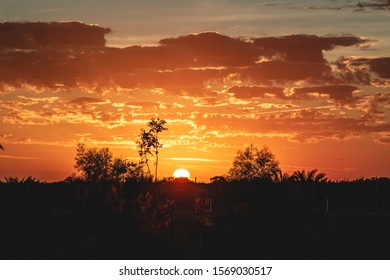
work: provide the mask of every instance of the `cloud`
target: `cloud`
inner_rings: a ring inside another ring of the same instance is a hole
[[[369,66],[366,64],[364,64],[362,60],[350,57],[342,57],[336,61],[332,63],[333,69],[332,74],[336,82],[341,83],[357,83],[367,85],[371,84],[372,78],[370,74],[374,74],[368,71]]]
[[[190,94],[196,96],[202,96],[205,89],[204,83],[209,80],[216,79],[222,79],[225,75],[223,71],[216,69],[176,69],[178,70],[166,71],[143,70],[136,72],[125,74],[125,73],[117,75],[113,77],[113,82],[120,87],[125,88],[161,88],[165,90],[169,93],[174,93],[180,95]]]
[[[25,143],[29,143],[31,140],[31,138],[23,137],[19,137],[9,133],[8,134],[2,133],[0,134],[0,138],[3,144],[4,142],[8,143],[17,144]]]
[[[80,106],[84,106],[90,104],[103,104],[108,102],[102,99],[90,97],[78,97],[80,98],[76,98],[69,101],[70,104],[72,104]]]
[[[253,86],[234,86],[230,88],[229,87],[228,92],[233,93],[236,98],[244,99],[261,98],[272,97],[281,98],[285,98],[284,92],[284,88],[282,87],[275,87]]]
[[[230,66],[234,67],[251,65],[255,62],[259,55],[259,49],[251,42],[245,41],[241,39],[233,38],[214,32],[203,32],[205,33],[192,34],[185,36],[181,36],[177,38],[160,39],[161,48],[171,51],[179,60],[181,65],[183,57],[185,62],[185,63],[193,67],[202,66]]]
[[[28,157],[18,156],[4,155],[0,155],[0,158],[13,159],[28,160],[41,160],[43,159],[32,157]]]
[[[386,133],[378,133],[378,137],[379,136],[376,140],[376,142],[381,143],[379,144],[383,144],[390,145],[390,133],[388,132]]]
[[[333,69],[333,73],[332,74],[335,80],[332,82],[345,83],[356,83],[365,85],[384,86],[388,85],[388,80],[386,80],[390,78],[390,57],[365,58],[363,57],[358,58],[350,57],[342,57],[331,64]]]
[[[291,62],[303,62],[322,63],[327,62],[323,56],[323,52],[324,50],[328,51],[333,49],[338,46],[348,47],[349,46],[357,46],[369,42],[369,40],[354,36],[323,37],[312,35],[298,34],[300,35],[293,35],[278,37],[266,37],[253,39],[254,45],[258,47],[262,51],[263,55],[270,58],[277,57],[283,60]]]
[[[198,121],[204,123],[209,131],[226,131],[233,133],[249,136],[260,134],[272,135],[275,137],[281,137],[289,139],[290,141],[307,142],[316,142],[329,139],[340,140],[351,138],[358,138],[364,135],[369,134],[375,137],[379,134],[390,133],[390,123],[369,123],[363,118],[353,118],[335,114],[330,111],[322,111],[314,109],[304,109],[304,110],[289,112],[282,112],[278,114],[261,115],[257,117],[231,114],[229,115],[211,114],[199,116]]]
[[[113,48],[105,46],[104,36],[110,29],[78,22],[63,22],[41,23],[0,23],[0,31],[3,35],[0,40],[0,91],[6,91],[9,87],[36,90],[49,89],[59,91],[78,89],[85,91],[102,91],[107,89],[162,88],[168,92],[181,95],[186,94],[202,96],[206,90],[206,83],[211,80],[217,80],[221,82],[228,77],[235,75],[243,80],[248,79],[269,85],[274,80],[281,82],[304,80],[320,81],[329,80],[332,70],[324,58],[322,52],[340,46],[358,46],[369,40],[354,36],[322,37],[311,35],[297,35],[246,39],[229,37],[215,32],[206,32],[159,40],[158,46],[132,46],[125,48]],[[379,65],[375,68],[373,63],[374,71],[386,71]]]
[[[357,104],[362,112],[363,113],[362,118],[368,121],[385,121],[385,112],[390,110],[390,92],[380,92],[375,94],[367,95],[363,96],[360,100],[358,104]]]
[[[108,28],[103,28],[96,25],[91,25],[80,22],[73,21],[71,22],[7,22],[0,23],[0,44],[1,48],[34,49],[44,47],[61,47],[84,46],[104,47],[105,43],[104,35],[112,31]]]
[[[273,81],[284,82],[304,80],[314,81],[320,81],[327,80],[327,77],[331,75],[331,68],[327,64],[323,63],[296,62],[276,61],[266,61],[268,62],[263,62],[254,67],[249,67],[245,69],[241,69],[237,72],[241,77],[242,80],[248,79],[257,82],[265,84],[269,84]]]
[[[383,57],[379,58],[375,58],[371,59],[365,58],[357,59],[353,60],[352,64],[356,66],[367,65],[369,66],[371,70],[382,78],[390,78],[390,57]]]
[[[215,160],[204,158],[186,158],[182,157],[184,158],[165,158],[165,160],[179,161],[183,161],[198,162],[220,162],[224,160]]]
[[[381,10],[386,10],[390,9],[390,2],[387,0],[373,0],[371,1],[365,1],[363,2],[359,1],[356,5],[357,8],[360,9],[371,8]]]
[[[354,86],[346,85],[331,85],[327,86],[305,87],[298,88],[294,88],[294,96],[298,98],[302,98],[306,97],[310,94],[318,94],[319,96],[324,95],[328,95],[332,100],[340,102],[351,101],[354,99],[352,93],[358,90],[358,88]]]
[[[250,86],[236,86],[229,88],[228,92],[233,93],[236,98],[244,99],[263,98],[274,98],[286,100],[294,100],[296,101],[301,100],[312,99],[316,97],[327,97],[336,102],[343,103],[357,101],[357,98],[353,97],[353,92],[357,91],[359,88],[349,85],[328,85],[326,86],[320,86],[306,87],[292,88],[291,94],[287,95],[285,93],[286,89],[282,87],[272,87]]]
[[[327,9],[332,10],[353,9],[356,11],[363,11],[367,9],[382,10],[386,10],[390,9],[390,2],[387,0],[382,0],[360,1],[349,1],[351,0],[337,1],[332,1],[337,4],[335,5],[321,6],[317,5],[308,7],[311,9]],[[339,5],[338,2],[344,2],[345,4],[340,3]]]

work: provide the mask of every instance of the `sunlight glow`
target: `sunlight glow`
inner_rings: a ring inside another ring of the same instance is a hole
[[[178,169],[174,171],[173,176],[175,178],[190,178],[190,174],[188,170],[184,169]]]

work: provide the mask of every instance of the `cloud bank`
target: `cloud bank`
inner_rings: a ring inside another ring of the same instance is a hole
[[[201,139],[207,142],[213,137],[225,136],[233,138],[246,133],[252,137],[276,137],[302,142],[329,139],[343,139],[368,135],[378,142],[386,144],[390,132],[388,110],[389,95],[390,57],[343,57],[336,61],[328,61],[324,53],[347,47],[364,48],[371,40],[354,35],[326,36],[299,34],[277,37],[235,38],[214,32],[205,32],[161,39],[156,46],[144,46],[136,45],[120,48],[106,47],[104,37],[111,29],[79,22],[25,23],[0,22],[0,90],[4,99],[0,105],[3,125],[43,126],[66,123],[113,129],[127,126],[156,114],[177,123],[184,120],[191,129],[187,131],[189,139]],[[11,95],[19,90],[30,92],[52,93],[56,97],[37,98],[27,94]]]

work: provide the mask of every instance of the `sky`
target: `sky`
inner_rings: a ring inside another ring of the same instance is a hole
[[[77,143],[84,143],[88,146],[109,147],[117,157],[121,156],[135,162],[139,160],[136,143],[140,131],[152,117],[165,119],[168,130],[160,135],[161,143],[159,175],[169,177],[178,168],[188,169],[193,179],[206,182],[213,176],[226,174],[238,150],[252,144],[259,146],[267,145],[277,158],[283,171],[291,175],[296,170],[310,170],[316,168],[334,180],[381,176],[390,177],[390,40],[388,29],[390,25],[389,1],[347,1],[341,0],[303,1],[219,0],[215,1],[97,0],[60,1],[38,0],[32,1],[0,0],[0,143],[5,149],[0,151],[0,178],[12,176],[24,177],[33,176],[44,181],[62,180],[76,171],[74,167]]]

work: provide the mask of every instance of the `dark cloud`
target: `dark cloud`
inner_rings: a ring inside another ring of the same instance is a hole
[[[363,65],[367,65],[370,67],[371,71],[377,74],[382,78],[390,78],[390,57],[383,57],[381,58],[377,58],[369,59],[363,58],[365,59],[355,59],[352,63],[352,65],[358,66]]]
[[[261,49],[262,53],[266,56],[271,57],[279,57],[284,60],[292,62],[307,62],[322,63],[326,62],[322,53],[324,50],[328,51],[333,49],[338,46],[354,46],[368,42],[369,40],[354,36],[323,37],[321,37],[314,35],[305,35],[301,34],[299,35],[293,35],[278,37],[269,37],[257,38],[253,40],[255,46]]]
[[[381,10],[386,10],[390,9],[390,1],[388,0],[376,0],[372,1],[365,1],[363,2],[359,1],[356,5],[357,8],[360,9],[364,9],[369,8]]]
[[[105,103],[107,101],[98,98],[88,97],[79,97],[81,98],[76,98],[69,101],[70,104],[80,105],[95,104],[101,103]]]
[[[98,61],[106,67],[112,68],[114,67],[119,70],[127,71],[140,68],[145,69],[149,69],[172,70],[180,68],[197,67],[235,67],[253,65],[260,55],[258,48],[251,43],[239,39],[233,38],[213,32],[205,32],[207,33],[192,34],[175,38],[161,39],[158,46],[133,46],[121,49],[115,48],[107,48],[104,53],[97,57]]]
[[[331,64],[336,68],[333,74],[335,79],[340,83],[355,83],[368,85],[371,83],[371,79],[368,65],[363,65],[363,63],[359,63],[355,62],[360,59],[342,57]]]
[[[79,22],[53,22],[49,23],[45,22],[4,22],[0,24],[0,47],[5,48],[32,49],[50,46],[92,46],[103,47],[105,43],[104,35],[110,32],[110,29],[100,27],[96,25],[90,25]]]
[[[309,99],[314,97],[310,94],[316,94],[320,97],[324,95],[329,96],[329,98],[335,101],[343,103],[356,100],[351,93],[359,89],[357,87],[348,85],[329,85],[327,86],[303,87],[293,89],[293,94],[286,96],[284,93],[284,88],[280,87],[271,87],[249,86],[235,86],[230,88],[228,92],[234,93],[235,97],[243,99],[249,99],[259,97],[261,98],[270,97],[282,99],[298,100]]]
[[[233,93],[236,98],[245,99],[249,99],[259,97],[257,98],[261,98],[270,97],[266,95],[272,95],[273,97],[280,98],[285,98],[283,91],[284,91],[284,88],[280,87],[271,87],[251,86],[236,86],[229,88],[228,92]]]
[[[352,93],[358,89],[357,87],[348,85],[331,85],[327,86],[305,87],[300,88],[296,88],[294,89],[294,93],[295,97],[300,98],[305,97],[309,94],[312,93],[316,93],[320,95],[324,94],[329,95],[330,98],[336,101],[344,102],[345,101],[349,101],[353,100],[353,96]]]
[[[130,89],[159,87],[170,93],[202,96],[208,91],[206,82],[216,80],[223,82],[228,77],[238,80],[254,82],[260,85],[273,86],[277,83],[288,83],[302,80],[318,84],[328,83],[335,80],[330,65],[325,61],[322,52],[340,46],[354,46],[368,41],[355,36],[323,37],[312,35],[295,35],[279,37],[268,37],[251,39],[233,38],[213,32],[194,34],[172,38],[162,39],[157,46],[133,46],[126,48],[112,48],[104,46],[104,36],[110,29],[78,22],[56,22],[52,23],[0,23],[0,90],[4,91],[7,87],[51,89],[66,91],[73,88],[93,90],[109,89],[119,87]],[[372,71],[383,77],[388,77],[388,60],[378,59],[359,63],[369,63]],[[337,83],[348,83],[347,74],[338,79]],[[274,94],[278,97],[283,97],[279,88]],[[247,93],[242,90],[236,94],[244,97]]]
[[[199,66],[247,66],[253,64],[257,59],[259,55],[259,50],[252,42],[248,42],[241,39],[233,38],[213,32],[204,32],[206,33],[192,34],[176,38],[172,38],[160,40],[161,46],[171,51],[177,55],[186,57],[188,62],[194,67]]]
[[[368,85],[373,83],[386,84],[385,79],[390,79],[390,57],[368,58],[360,58],[343,57],[332,63],[335,70],[333,74],[335,79],[342,83],[355,83]],[[378,76],[376,77],[371,74],[375,74]]]
[[[26,85],[42,88],[54,88],[61,87],[65,89],[75,88],[82,84],[94,84],[99,77],[98,72],[100,68],[99,65],[93,65],[90,55],[90,52],[55,49],[38,49],[40,50],[23,51],[17,50],[0,53],[0,58],[2,62],[0,66],[0,83],[17,87],[22,87]]]
[[[268,62],[263,62],[254,67],[249,67],[245,69],[240,69],[237,73],[241,75],[242,79],[248,79],[259,82],[267,83],[271,80],[291,81],[304,80],[322,81],[331,75],[331,68],[327,64],[323,63],[296,62],[274,61],[266,61]]]
[[[368,9],[381,10],[386,10],[390,9],[390,1],[388,0],[383,0],[361,1],[357,1],[345,0],[341,1],[333,0],[334,3],[335,1],[335,5],[328,5],[326,6],[322,5],[310,6],[309,9],[314,9],[316,10],[321,9],[336,10],[349,9],[353,9],[356,11],[363,11]],[[339,3],[339,2],[343,2],[344,3]]]

